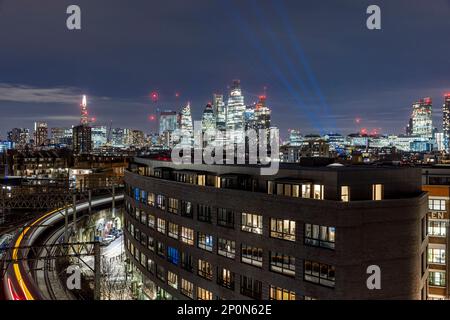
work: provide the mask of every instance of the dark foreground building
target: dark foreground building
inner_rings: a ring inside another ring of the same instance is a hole
[[[428,240],[426,229],[427,197],[421,190],[421,169],[384,167],[301,167],[297,165],[282,164],[277,176],[261,176],[258,167],[233,165],[221,166],[193,165],[176,166],[170,162],[137,158],[125,174],[126,190],[126,251],[131,261],[154,286],[162,297],[180,299],[394,299],[424,299],[427,294],[427,266],[426,251]],[[372,265],[380,266],[381,273],[381,290],[369,290],[367,286],[367,268]]]

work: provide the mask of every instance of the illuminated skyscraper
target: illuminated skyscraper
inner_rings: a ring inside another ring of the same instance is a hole
[[[46,144],[48,139],[48,126],[46,122],[41,122],[39,121],[34,123],[34,143],[36,147],[42,146]]]
[[[81,124],[83,125],[87,125],[89,122],[88,116],[87,103],[87,99],[86,95],[83,95],[82,100],[82,102],[80,106],[81,108]]]
[[[242,93],[239,80],[234,80],[230,93],[228,100],[227,107],[227,111],[226,124],[227,128],[230,132],[231,137],[237,137],[242,135],[244,129],[244,113],[246,109],[244,102],[244,97]]]
[[[428,97],[428,98],[421,99],[417,102],[413,104],[412,121],[412,131],[413,135],[429,139],[432,139],[433,135],[432,116],[432,99]]]
[[[179,115],[179,132],[181,140],[181,143],[185,145],[192,145],[193,141],[193,126],[191,110],[190,103],[189,103],[184,107],[183,107]]]
[[[266,96],[260,96],[258,102],[255,107],[255,116],[256,128],[259,129],[269,129],[271,125],[271,110],[266,105]]]
[[[217,130],[221,130],[222,131],[226,130],[226,114],[227,114],[225,105],[223,99],[223,95],[218,94],[214,94],[213,99],[213,105],[214,113],[216,116],[216,126]]]
[[[107,127],[105,126],[93,126],[91,130],[91,135],[93,147],[94,149],[98,149],[105,145],[107,142]]]
[[[177,113],[176,111],[163,111],[165,112],[161,112],[159,124],[159,134],[162,135],[166,132],[172,133],[176,130],[178,126]]]
[[[25,128],[15,128],[8,132],[8,141],[13,142],[16,149],[21,149],[25,147],[29,142],[30,136],[30,130]]]
[[[215,130],[216,128],[216,117],[214,113],[213,107],[209,102],[206,106],[202,116],[202,128],[203,132],[210,130]]]
[[[90,127],[86,125],[80,125],[73,127],[73,142],[72,140],[74,154],[78,155],[83,154],[87,154],[91,153],[92,149],[92,134],[91,127]]]
[[[443,142],[445,151],[449,152],[450,146],[449,140],[450,138],[450,93],[445,95],[444,99],[443,112],[443,135],[444,133]]]

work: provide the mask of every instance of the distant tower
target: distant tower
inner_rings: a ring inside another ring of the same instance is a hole
[[[214,112],[213,107],[210,103],[208,103],[205,108],[202,118],[202,130],[205,132],[209,130],[215,130],[216,128],[216,117]]]
[[[450,152],[450,100],[450,93],[449,93],[444,96],[443,115],[443,131],[444,139],[443,144],[444,142],[444,148],[446,152]]]
[[[245,124],[244,121],[244,113],[246,109],[244,102],[244,97],[242,93],[239,80],[234,80],[231,89],[228,100],[227,107],[227,115],[226,122],[227,130],[230,130],[231,136],[232,138],[242,136]]]
[[[266,105],[266,96],[264,95],[259,97],[259,100],[255,107],[255,118],[257,129],[269,129],[271,125],[271,110]]]
[[[88,125],[89,122],[88,117],[87,103],[87,99],[86,95],[83,95],[82,99],[81,108],[81,124],[84,125]]]
[[[193,143],[193,126],[191,110],[190,103],[189,103],[184,107],[183,107],[179,115],[179,132],[181,135],[181,143],[184,145],[192,145]]]
[[[432,116],[432,98],[424,98],[413,104],[412,123],[412,131],[413,135],[418,136],[423,138],[432,139],[433,135]]]
[[[214,113],[216,117],[216,126],[217,130],[225,131],[226,129],[226,108],[223,99],[223,95],[218,94],[214,94],[213,99],[213,105]]]

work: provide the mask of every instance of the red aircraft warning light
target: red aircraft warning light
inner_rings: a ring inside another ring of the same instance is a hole
[[[150,95],[150,96],[152,100],[152,101],[156,103],[158,101],[159,97],[158,93],[156,92],[152,92]]]

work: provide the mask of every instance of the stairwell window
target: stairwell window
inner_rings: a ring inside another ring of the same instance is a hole
[[[377,201],[383,200],[384,196],[384,186],[381,184],[374,184],[372,187],[372,200]]]
[[[344,202],[349,202],[350,200],[350,187],[348,186],[341,186],[341,201]]]

